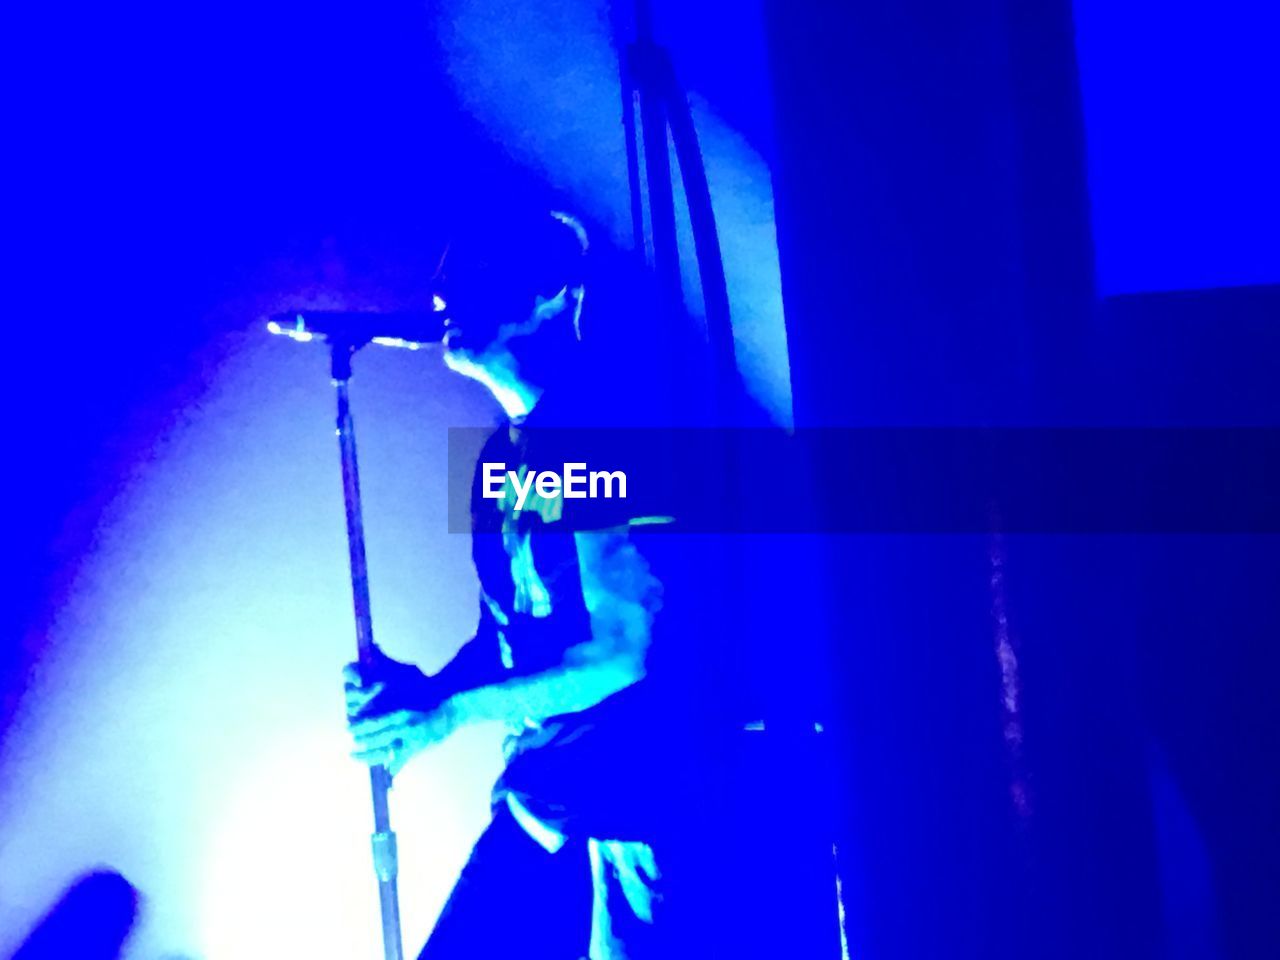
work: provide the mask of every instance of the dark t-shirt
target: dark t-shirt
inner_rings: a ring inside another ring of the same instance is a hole
[[[482,589],[481,634],[493,637],[505,667],[526,675],[559,665],[568,649],[591,639],[591,623],[582,587],[575,532],[615,529],[654,520],[648,508],[640,516],[634,501],[621,498],[532,500],[516,513],[508,500],[483,498],[483,463],[503,463],[508,470],[561,469],[565,459],[591,461],[591,451],[582,448],[603,430],[588,420],[600,412],[580,389],[545,395],[521,425],[503,424],[488,438],[475,469],[471,497],[473,558]],[[688,786],[689,732],[681,708],[682,659],[660,645],[678,642],[656,627],[646,659],[646,678],[584,711],[545,718],[529,718],[525,729],[513,732],[507,743],[508,768],[495,789],[495,801],[512,792],[534,816],[564,833],[616,839],[651,838]],[[642,553],[651,561],[656,550],[642,547]]]
[[[483,496],[483,465],[498,463],[523,475],[529,471],[562,470],[564,459],[590,457],[576,440],[588,443],[593,431],[566,428],[557,399],[547,395],[523,423],[500,425],[485,443],[476,466],[471,492],[472,556],[481,586],[484,611],[494,621],[504,664],[525,674],[559,664],[566,650],[590,639],[590,622],[583,592],[574,533],[625,527],[637,517],[627,500],[620,498],[585,500],[558,498],[546,501],[531,491],[523,510],[514,511],[511,496],[490,500]]]

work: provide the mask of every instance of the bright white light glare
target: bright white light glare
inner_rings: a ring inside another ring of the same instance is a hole
[[[372,337],[371,342],[378,345],[403,349],[416,350],[420,349],[423,345],[418,342],[392,337]]]
[[[210,957],[264,958],[291,955],[324,958],[372,955],[379,923],[367,840],[362,831],[367,819],[367,789],[358,769],[344,755],[346,744],[338,731],[291,731],[292,735],[272,737],[271,752],[261,751],[240,769],[218,815],[205,825],[207,849],[202,858],[198,939]],[[266,879],[288,874],[290,888],[273,893]]]
[[[145,908],[127,954],[129,960],[187,957],[203,960],[381,957],[367,772],[349,758],[342,713],[340,668],[355,655],[345,532],[326,366],[309,350],[279,352],[253,337],[240,353],[224,358],[217,377],[161,443],[144,445],[123,489],[107,509],[78,571],[39,644],[40,663],[0,754],[0,955],[6,957],[72,876],[101,863],[117,868],[142,891]],[[445,425],[487,416],[461,378],[424,370],[400,351],[382,350],[364,357],[357,415],[362,423],[360,468],[369,481],[365,512],[378,637],[390,655],[437,669],[474,629],[475,582],[466,538],[450,538],[445,530]],[[391,814],[400,840],[402,909],[407,953],[418,951],[488,815],[488,794],[501,765],[500,731],[476,728],[416,760],[395,779]],[[281,392],[303,399],[279,417]]]
[[[432,297],[433,312],[443,312],[447,306],[446,302],[439,294],[434,294]]]
[[[272,320],[267,323],[267,330],[274,335],[284,335],[298,342],[306,343],[315,340],[314,335],[305,329],[305,321],[300,314],[296,316],[295,326],[291,328],[281,326],[277,321]]]

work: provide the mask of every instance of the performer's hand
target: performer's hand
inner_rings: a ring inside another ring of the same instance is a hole
[[[415,666],[392,659],[378,650],[372,664],[351,663],[344,668],[344,681],[349,729],[356,741],[352,757],[371,766],[385,766],[394,777],[410,758],[429,746],[446,738],[455,728],[453,713],[447,708],[446,699],[436,685]]]

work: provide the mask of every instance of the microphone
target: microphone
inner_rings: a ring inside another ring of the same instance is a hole
[[[289,337],[300,342],[321,340],[358,347],[368,343],[414,350],[439,344],[445,331],[444,314],[442,308],[435,311],[375,312],[312,310],[299,310],[278,314],[270,318],[267,328],[270,333]],[[443,308],[443,302],[438,302],[438,307]]]

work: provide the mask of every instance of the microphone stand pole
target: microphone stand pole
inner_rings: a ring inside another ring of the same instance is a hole
[[[349,385],[352,357],[363,344],[348,341],[331,343],[331,367],[337,402],[337,433],[340,449],[356,632],[358,659],[362,665],[371,666],[376,654],[373,638],[354,425],[349,402]],[[390,823],[388,795],[392,780],[390,773],[384,766],[370,767],[374,828],[372,836],[372,850],[379,891],[383,943],[385,960],[403,960],[403,952],[397,888],[398,864],[396,838]]]

